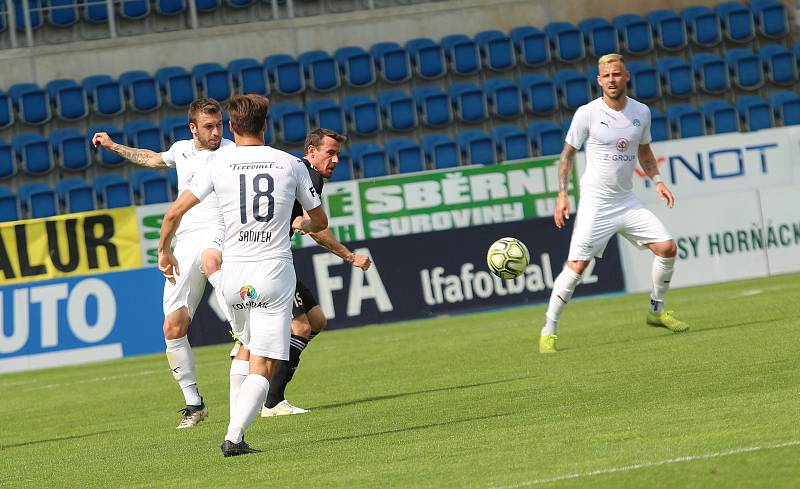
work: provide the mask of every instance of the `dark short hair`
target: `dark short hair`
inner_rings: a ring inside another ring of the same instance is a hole
[[[331,130],[323,128],[317,128],[307,133],[304,145],[304,151],[307,151],[309,146],[319,147],[325,137],[330,137],[342,145],[347,140],[346,136],[340,134]]]
[[[229,114],[233,132],[240,135],[249,136],[253,136],[257,135],[264,129],[269,106],[269,101],[267,97],[257,94],[241,94],[239,95],[233,95],[227,105],[227,110]]]
[[[197,124],[197,118],[199,114],[213,115],[222,113],[222,108],[219,102],[211,98],[200,98],[193,101],[190,105],[188,111],[188,119],[190,123]]]

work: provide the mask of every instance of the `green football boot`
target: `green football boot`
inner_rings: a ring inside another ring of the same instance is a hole
[[[553,353],[557,352],[556,346],[557,338],[557,334],[551,334],[547,335],[541,335],[539,342],[539,349],[540,353]]]
[[[648,325],[659,327],[663,327],[675,333],[687,331],[690,328],[688,324],[675,318],[673,315],[673,311],[664,311],[659,314],[651,312],[648,312],[646,321]]]

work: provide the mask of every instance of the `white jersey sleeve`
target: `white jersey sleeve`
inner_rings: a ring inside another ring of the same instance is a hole
[[[645,120],[642,124],[643,131],[642,132],[642,136],[640,140],[640,144],[650,144],[652,140],[651,131],[651,123],[652,115],[650,109],[646,105],[642,104],[645,110],[646,114]]]
[[[177,150],[176,151],[176,146],[178,146],[179,142],[174,142],[167,151],[161,153],[162,158],[164,161],[167,167],[176,167],[176,159],[175,155]]]
[[[297,186],[295,190],[296,194],[296,198],[304,209],[307,210],[313,209],[321,205],[320,197],[315,188],[311,180],[307,169],[301,161],[298,161],[293,167],[295,178],[297,182]]]
[[[565,138],[565,142],[576,149],[580,149],[589,136],[590,123],[591,115],[588,106],[584,105],[577,110],[571,122],[570,127]]]

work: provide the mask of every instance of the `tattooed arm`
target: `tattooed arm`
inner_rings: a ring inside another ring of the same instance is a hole
[[[568,193],[569,185],[573,171],[574,160],[574,156],[577,151],[577,149],[565,143],[559,159],[558,170],[558,194],[554,216],[554,220],[557,228],[562,228],[569,218],[570,210],[570,205]]]
[[[649,144],[639,144],[638,155],[641,168],[654,183],[657,192],[670,208],[674,206],[674,196],[662,180],[657,165],[657,161]]]
[[[114,142],[106,132],[98,132],[92,137],[92,142],[95,147],[101,146],[107,150],[112,152],[139,166],[154,168],[165,168],[166,166],[161,154],[152,150],[133,148]]]

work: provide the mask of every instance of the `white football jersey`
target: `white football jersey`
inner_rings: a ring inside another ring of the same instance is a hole
[[[646,105],[628,97],[626,107],[621,111],[616,111],[608,107],[601,97],[581,107],[575,113],[565,140],[567,144],[579,150],[585,142],[586,169],[580,181],[582,198],[588,196],[607,198],[625,198],[632,190],[632,176],[638,160],[638,149],[640,144],[649,144],[651,140],[650,130],[651,118],[650,110]]]
[[[177,172],[179,195],[188,189],[197,172],[206,166],[208,158],[214,151],[206,149],[200,150],[195,147],[194,140],[182,140],[174,143],[169,149],[161,154],[164,161],[168,167],[175,167]],[[216,197],[211,195],[185,214],[176,233],[176,237],[186,233],[211,230],[216,226],[221,226],[222,218],[218,205]],[[234,143],[230,140],[222,138],[219,150]]]
[[[223,255],[224,261],[258,261],[268,259],[292,260],[289,235],[290,219],[294,201],[298,200],[306,211],[318,207],[321,203],[319,196],[314,188],[305,165],[296,157],[282,151],[266,146],[239,146],[231,145],[214,153],[209,159],[209,164],[192,179],[189,190],[201,201],[211,193],[215,191],[222,212],[225,228],[225,241]]]

